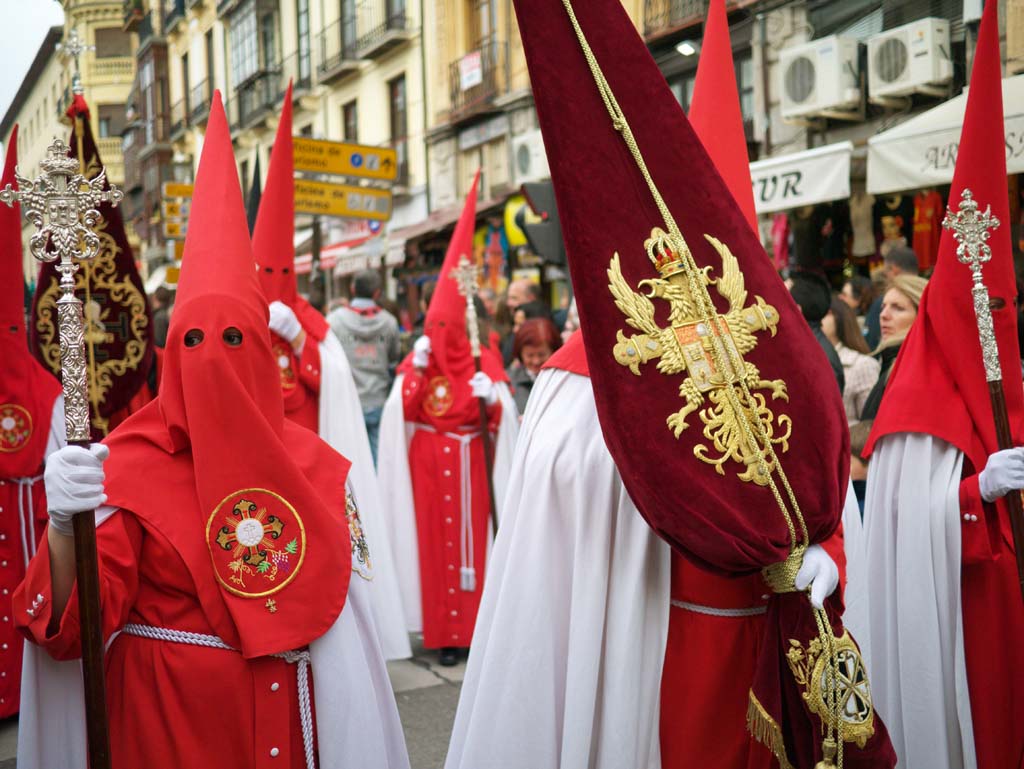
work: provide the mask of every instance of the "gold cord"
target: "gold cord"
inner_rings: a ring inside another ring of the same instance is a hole
[[[579,24],[570,0],[562,0],[595,82],[616,131],[621,134],[654,199],[677,253],[683,261],[691,295],[699,305],[702,320],[715,328],[716,333],[711,335],[711,352],[719,371],[726,371],[724,362],[727,357],[737,373],[745,369],[739,353],[723,343],[727,331],[706,287],[700,280],[701,272],[677,224],[653,179],[626,118]],[[797,500],[779,459],[772,447],[767,430],[757,411],[754,399],[743,377],[737,376],[737,381],[749,409],[742,404],[733,387],[726,387],[725,392],[749,445],[755,450],[760,472],[768,478],[768,483],[789,531],[791,552],[810,544],[808,531]],[[772,475],[772,466],[786,492],[792,513]],[[800,527],[799,537],[795,525]]]
[[[615,129],[622,137],[646,183],[667,229],[673,248],[683,264],[691,295],[697,304],[703,321],[713,327],[711,351],[718,371],[731,370],[724,365],[727,359],[735,373],[743,403],[733,385],[724,388],[730,405],[750,446],[755,450],[759,471],[765,476],[790,534],[790,557],[776,568],[779,586],[788,590],[810,541],[808,530],[794,491],[772,445],[768,431],[758,412],[755,400],[743,376],[744,364],[738,351],[722,342],[728,332],[707,288],[700,279],[702,272],[654,181],[627,120],[581,28],[570,0],[562,1],[600,95]],[[813,609],[819,636],[828,657],[828,674],[831,678],[826,703],[827,714],[823,719],[826,731],[826,741],[836,744],[837,769],[843,768],[842,702],[838,690],[838,665],[835,636],[825,610]],[[774,750],[781,762],[785,756]],[[772,475],[777,475],[782,491]]]

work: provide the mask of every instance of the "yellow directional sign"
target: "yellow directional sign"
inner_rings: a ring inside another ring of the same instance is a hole
[[[392,195],[389,190],[295,179],[294,186],[296,212],[319,215],[381,221],[390,220],[392,205]]]
[[[391,181],[396,180],[398,169],[397,154],[394,148],[372,146],[312,139],[304,137],[293,137],[294,169],[300,171]]]
[[[169,266],[165,276],[165,283],[172,285],[176,285],[178,283],[180,274],[180,266],[174,265],[176,266]]]
[[[163,183],[163,197],[168,198],[192,198],[194,186],[195,185],[168,181]]]
[[[173,221],[167,221],[165,220],[163,224],[164,226],[164,234],[166,238],[182,238],[186,235],[187,229],[187,222]]]
[[[182,260],[184,248],[184,240],[174,240],[174,258],[178,263]]]
[[[162,203],[163,216],[167,219],[187,219],[190,212],[190,201],[170,200],[164,199]]]

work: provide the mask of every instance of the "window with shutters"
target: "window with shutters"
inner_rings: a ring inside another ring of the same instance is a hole
[[[131,35],[124,32],[120,27],[96,28],[94,34],[95,54],[96,58],[128,57],[132,55],[131,44]]]

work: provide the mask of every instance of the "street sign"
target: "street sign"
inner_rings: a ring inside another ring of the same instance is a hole
[[[293,137],[294,167],[296,171],[311,172],[389,181],[395,180],[398,172],[397,154],[395,149],[388,147],[379,147],[314,139],[303,137]]]
[[[194,184],[190,184],[167,181],[163,183],[163,198],[191,198],[193,195]]]
[[[301,213],[339,217],[387,221],[391,217],[392,197],[390,190],[296,179],[294,183],[295,211]]]
[[[182,238],[186,235],[188,224],[187,222],[173,221],[169,221],[165,220],[163,223],[164,229],[164,236],[167,238]]]
[[[165,219],[187,219],[189,215],[191,204],[190,200],[168,200],[166,199],[162,201],[163,215]]]

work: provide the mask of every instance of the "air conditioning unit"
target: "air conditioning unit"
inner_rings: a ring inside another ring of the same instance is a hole
[[[920,92],[942,97],[946,93],[945,86],[952,80],[953,70],[950,54],[950,26],[947,20],[936,18],[925,18],[876,35],[868,39],[868,71],[869,95],[872,100],[888,97],[900,97]]]
[[[780,53],[782,80],[782,117],[788,119],[822,116],[847,117],[859,108],[861,100],[859,61],[859,44],[856,39],[833,35],[784,49]]]
[[[544,145],[540,130],[533,130],[512,138],[514,173],[514,186],[518,187],[524,183],[539,181],[549,177],[550,173]]]

